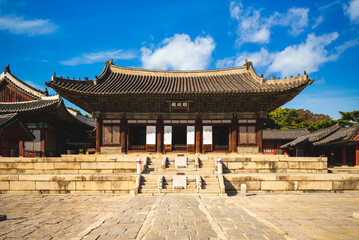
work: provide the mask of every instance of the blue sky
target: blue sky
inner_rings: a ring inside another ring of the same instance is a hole
[[[228,1],[224,0],[140,1],[26,1],[0,0],[0,66],[11,65],[12,73],[21,79],[43,90],[45,81],[49,81],[55,71],[58,75],[80,78],[99,76],[104,66],[104,61],[113,58],[115,65],[140,68],[175,70],[198,69],[209,69],[242,66],[245,59],[252,61],[258,74],[264,74],[267,79],[271,76],[280,77],[303,74],[304,70],[317,80],[284,107],[308,109],[316,113],[327,113],[336,120],[339,116],[338,110],[347,111],[359,110],[359,0],[327,1],[280,0],[276,1]]]

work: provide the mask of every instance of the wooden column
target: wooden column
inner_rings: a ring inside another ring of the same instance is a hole
[[[23,141],[19,141],[19,157],[24,157],[24,142]]]
[[[195,123],[195,148],[196,148],[195,152],[197,153],[201,153],[202,139],[202,119],[198,116]]]
[[[345,144],[342,148],[342,165],[347,165],[346,161],[347,157],[347,153],[346,149],[347,151]]]
[[[157,151],[157,153],[162,153],[164,148],[163,149],[163,144],[164,126],[162,116],[159,115],[157,119],[156,130],[157,139],[156,137]]]
[[[359,166],[359,142],[357,142],[356,145],[356,166]]]
[[[102,144],[102,120],[101,118],[97,118],[96,127],[96,153],[100,153]]]
[[[41,157],[45,157],[46,156],[45,141],[45,130],[43,127],[40,131],[40,135],[41,133],[40,138],[41,139],[40,146],[40,151],[41,151],[40,155]]]
[[[127,120],[125,115],[124,115],[121,120],[120,135],[120,141],[123,153],[127,153],[127,143],[128,127]]]
[[[232,120],[231,133],[231,141],[232,153],[237,153],[238,141],[238,133],[239,127],[238,120],[236,116],[234,116]]]
[[[262,132],[263,126],[263,120],[262,118],[258,118],[257,121],[256,127],[257,137],[257,144],[259,151],[259,153],[263,153],[263,130]]]

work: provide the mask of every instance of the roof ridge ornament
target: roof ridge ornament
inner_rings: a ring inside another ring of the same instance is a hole
[[[112,57],[109,61],[105,61],[105,65],[114,65],[113,60],[113,59]]]
[[[5,67],[4,72],[5,73],[11,73],[10,66],[8,63]]]
[[[245,61],[246,70],[249,70],[252,65],[252,62],[247,60],[246,58]]]

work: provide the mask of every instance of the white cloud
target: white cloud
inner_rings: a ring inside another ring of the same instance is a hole
[[[304,28],[308,25],[308,15],[309,9],[305,8],[291,8],[285,13],[284,14],[276,12],[275,14],[271,16],[269,20],[269,24],[272,26],[276,26],[277,25],[285,27],[289,27],[290,29],[289,31],[290,35],[296,36],[303,32],[304,32]]]
[[[304,69],[309,73],[318,71],[320,66],[324,63],[330,61],[337,59],[337,55],[333,54],[329,54],[325,48],[335,40],[338,38],[339,34],[335,32],[330,34],[324,34],[318,37],[314,34],[309,34],[307,37],[306,42],[298,45],[293,45],[286,48],[283,51],[274,53],[274,57],[273,62],[269,65],[268,70],[270,72],[279,72],[283,76],[292,74],[297,73],[301,73]]]
[[[289,34],[295,36],[299,35],[300,33],[304,32],[304,28],[308,26],[308,15],[309,9],[305,8],[292,8],[284,13],[280,13],[276,12],[268,17],[262,16],[262,11],[251,7],[244,9],[241,1],[232,1],[230,4],[230,9],[231,18],[238,21],[237,31],[238,38],[236,42],[239,46],[240,45],[247,42],[264,44],[262,43],[268,43],[270,40],[271,27],[276,26],[289,27]]]
[[[320,16],[314,20],[314,25],[313,23],[312,29],[314,29],[318,27],[324,20],[324,17],[322,16]]]
[[[24,17],[20,16],[21,17],[15,16],[8,15],[4,16],[0,16],[0,30],[3,30],[11,32],[9,33],[20,34],[26,34],[30,36],[37,35],[42,35],[53,34],[58,28],[58,26],[49,20],[47,19],[43,19],[25,20]]]
[[[211,60],[211,55],[215,47],[215,42],[211,36],[206,36],[204,37],[198,36],[193,42],[187,34],[175,34],[174,36],[163,40],[158,48],[154,49],[154,47],[149,48],[145,47],[141,47],[142,55],[141,60],[144,68],[151,69],[157,69],[166,70],[170,69],[175,70],[201,70],[206,68],[209,64]]]
[[[323,64],[330,61],[334,61],[339,58],[342,53],[347,49],[354,46],[359,45],[359,39],[350,40],[341,45],[337,46],[331,51],[327,50],[328,46],[334,42],[340,35],[336,32],[331,33],[318,36],[314,34],[308,34],[306,41],[296,45],[291,45],[285,48],[284,50],[275,52],[269,52],[266,48],[262,47],[259,52],[243,52],[235,57],[218,60],[216,63],[216,68],[224,68],[238,66],[242,66],[246,59],[253,62],[253,65],[261,70],[266,69],[267,74],[272,73],[278,73],[283,77],[298,74],[296,73],[301,73],[305,70],[309,73],[318,71]]]
[[[59,62],[63,65],[74,66],[84,64],[90,64],[98,62],[103,62],[111,58],[115,60],[117,60],[121,59],[126,60],[136,58],[136,56],[133,52],[129,51],[124,51],[121,49],[117,50],[107,51],[94,52],[92,53],[85,53],[80,56],[74,57],[70,59],[61,61]]]
[[[356,23],[359,23],[359,0],[351,0],[348,5],[344,5],[344,10],[345,14],[349,16],[350,20]]]

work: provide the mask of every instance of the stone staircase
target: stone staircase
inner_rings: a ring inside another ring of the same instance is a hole
[[[146,167],[141,175],[141,178],[138,190],[138,194],[156,194],[165,193],[169,194],[188,193],[196,193],[219,194],[220,190],[219,178],[217,173],[215,164],[213,158],[203,159],[196,158],[195,156],[181,156],[182,157],[187,157],[187,167],[177,168],[175,165],[175,156],[170,156],[163,158],[157,157],[148,158]],[[185,188],[181,189],[173,187],[173,180],[177,176],[186,176],[186,184]]]

